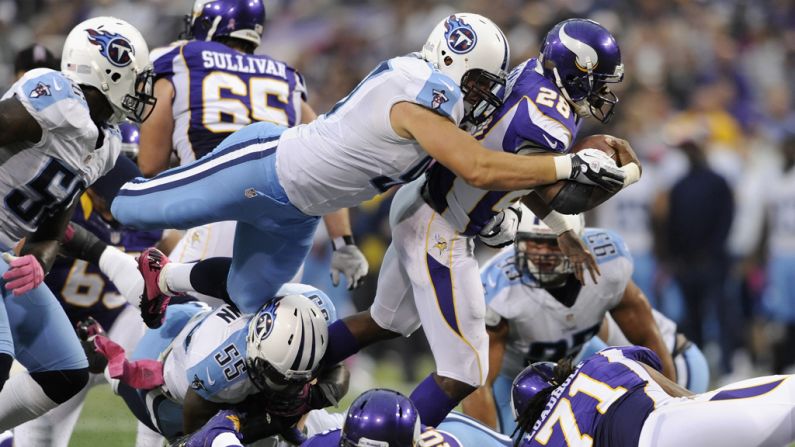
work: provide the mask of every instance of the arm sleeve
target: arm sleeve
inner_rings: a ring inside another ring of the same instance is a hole
[[[49,70],[40,73],[37,69],[29,74],[39,73],[17,84],[15,89],[14,94],[30,114],[39,124],[43,133],[41,141],[45,141],[44,134],[51,132],[68,133],[71,139],[86,133],[89,126],[94,126],[90,119],[87,104],[80,88],[61,73]]]
[[[180,54],[181,46],[176,46],[172,48],[156,49],[152,51],[152,60],[155,79],[163,78],[170,79],[174,76],[174,59]]]
[[[425,77],[410,76],[410,82],[406,83],[407,95],[413,98],[412,102],[432,110],[439,114],[448,118],[458,125],[463,118],[464,112],[463,100],[461,91],[457,84],[448,77],[435,70],[431,69]]]

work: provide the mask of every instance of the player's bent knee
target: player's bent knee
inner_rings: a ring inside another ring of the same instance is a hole
[[[29,375],[41,386],[43,391],[50,399],[59,404],[64,403],[87,386],[89,379],[89,373],[88,368],[82,368],[78,369],[36,372]]]
[[[477,387],[453,378],[442,376],[437,373],[436,375],[440,388],[450,397],[455,399],[462,400],[477,389]]]
[[[0,353],[0,389],[1,391],[5,383],[9,378],[11,366],[13,362],[13,358],[11,355],[4,353]]]

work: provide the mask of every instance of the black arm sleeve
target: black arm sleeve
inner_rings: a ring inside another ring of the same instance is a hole
[[[190,276],[190,281],[193,288],[200,293],[221,299],[228,303],[233,304],[227,290],[227,279],[231,266],[232,258],[217,257],[198,261],[191,271]]]
[[[80,225],[70,222],[68,226],[67,233],[72,232],[71,238],[63,242],[61,248],[61,254],[83,260],[95,265],[99,265],[100,258],[107,245],[94,234],[84,228]]]

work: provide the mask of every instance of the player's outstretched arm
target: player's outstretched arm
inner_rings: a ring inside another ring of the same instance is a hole
[[[492,389],[495,381],[501,370],[509,328],[508,322],[502,318],[498,325],[493,327],[487,327],[489,339],[489,368],[486,383],[468,396],[462,403],[463,412],[467,415],[479,420],[486,425],[493,429],[498,430],[497,421],[497,411],[496,404]]]
[[[170,157],[172,150],[172,136],[174,128],[174,121],[172,109],[172,102],[175,92],[172,84],[169,79],[161,78],[156,81],[154,87],[154,96],[158,99],[150,116],[140,127],[138,165],[144,177],[152,177],[169,168]]]
[[[13,143],[26,142],[30,142],[34,143],[40,141],[42,134],[42,129],[38,123],[28,112],[19,100],[15,97],[10,97],[0,102],[0,146],[6,146]],[[6,148],[9,150],[15,151],[13,148]],[[18,151],[23,148],[15,150]]]
[[[587,159],[577,154],[561,155],[539,155],[535,157],[528,157],[485,149],[470,135],[457,127],[448,119],[424,107],[408,102],[398,102],[391,108],[390,117],[392,127],[398,135],[416,140],[428,154],[451,170],[470,185],[482,189],[502,191],[529,189],[567,178],[583,183],[597,185],[613,192],[623,187],[626,174],[622,168],[611,167],[608,161],[592,157]]]
[[[584,285],[584,271],[588,271],[594,283],[598,282],[597,277],[601,274],[597,262],[579,236],[572,229],[568,221],[550,207],[538,193],[532,191],[522,199],[524,204],[548,226],[557,234],[558,245],[574,267],[575,276],[580,283]]]
[[[671,354],[666,346],[652,313],[650,304],[638,286],[631,279],[624,292],[622,300],[610,312],[619,327],[629,341],[635,345],[647,347],[656,353],[661,360],[663,374],[672,381],[676,381],[676,371]]]

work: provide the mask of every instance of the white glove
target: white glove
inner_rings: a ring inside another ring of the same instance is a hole
[[[331,262],[331,273],[332,283],[335,287],[339,285],[340,281],[340,274],[344,275],[347,281],[349,291],[361,285],[364,278],[368,274],[369,266],[367,260],[357,246],[353,244],[352,238],[347,237],[345,238],[338,238],[331,243],[334,249]]]
[[[586,149],[569,155],[571,162],[571,169],[569,179],[573,180],[580,183],[599,186],[610,192],[615,192],[621,189],[624,185],[624,181],[626,174],[616,165],[615,161],[602,151],[595,149]]]
[[[478,236],[483,243],[492,248],[501,248],[510,245],[515,241],[519,223],[521,219],[521,208],[517,205],[512,205],[493,217],[491,221],[481,231]]]

